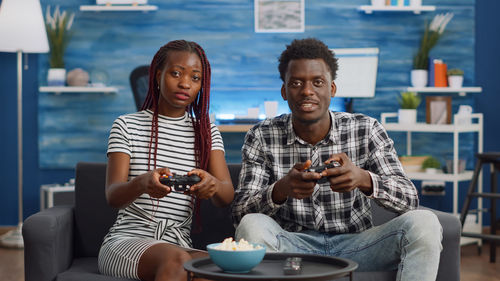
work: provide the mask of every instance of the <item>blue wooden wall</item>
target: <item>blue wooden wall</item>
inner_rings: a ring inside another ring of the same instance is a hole
[[[49,93],[37,93],[37,85],[46,85],[47,55],[29,55],[29,69],[24,72],[24,172],[24,217],[39,210],[39,188],[41,184],[62,183],[74,176],[74,164],[78,161],[104,161],[109,127],[118,115],[133,112],[135,108],[127,77],[135,66],[149,63],[156,50],[167,41],[180,38],[197,41],[204,47],[212,65],[213,81],[211,109],[213,113],[227,113],[244,114],[247,107],[262,106],[264,100],[279,100],[280,82],[277,69],[277,58],[286,45],[294,38],[317,37],[333,48],[368,47],[380,47],[379,69],[376,94],[374,99],[358,99],[354,101],[354,110],[378,118],[381,112],[392,112],[397,110],[396,96],[409,82],[412,56],[416,51],[425,22],[430,20],[436,13],[453,12],[455,16],[450,23],[442,40],[432,52],[433,56],[443,58],[450,67],[458,67],[466,70],[465,85],[475,85],[475,41],[476,35],[475,0],[424,0],[424,4],[437,6],[437,12],[425,12],[419,15],[408,13],[377,13],[366,15],[356,10],[357,6],[368,4],[369,0],[306,0],[306,27],[304,33],[254,33],[253,18],[253,0],[225,0],[207,1],[173,0],[167,1],[149,0],[150,4],[158,5],[159,10],[155,12],[79,12],[79,5],[93,5],[93,0],[40,0],[45,11],[46,5],[60,5],[63,9],[75,12],[74,36],[69,46],[66,61],[68,70],[79,67],[91,72],[96,69],[105,70],[111,78],[110,84],[119,88],[118,94],[85,93],[56,95]],[[2,123],[1,154],[4,160],[0,162],[0,167],[3,183],[0,187],[0,225],[13,225],[17,223],[16,188],[16,149],[15,96],[0,94]],[[440,136],[425,134],[414,139],[416,154],[433,154],[442,158],[451,156],[451,146],[437,141]],[[0,84],[2,92],[15,94],[15,54],[0,53]],[[227,133],[224,137],[228,161],[238,161],[243,134]],[[451,192],[445,197],[423,197],[422,204],[447,211],[451,211]],[[461,151],[466,153],[469,169],[472,164],[475,139],[471,136],[462,141]],[[476,107],[476,101],[483,94],[470,94],[466,97],[454,97],[453,108],[454,113],[459,104],[470,104]],[[399,153],[405,154],[405,136],[391,133]],[[489,98],[482,103],[491,115],[497,115],[491,108],[499,99],[492,93],[487,93]],[[479,86],[498,85],[494,78],[485,75]],[[484,58],[481,65],[487,73],[495,73],[491,63]],[[486,143],[496,144],[494,130],[485,133]],[[491,32],[481,34],[493,46],[499,46],[498,39],[492,41]],[[485,122],[495,128],[494,117],[485,116]],[[419,108],[419,120],[424,121],[424,105]],[[489,7],[499,4],[483,4],[483,13],[488,12]],[[288,110],[285,103],[280,103],[280,113]],[[484,29],[476,29],[479,35]]]
[[[39,130],[40,166],[46,168],[72,168],[77,161],[105,161],[107,133],[114,119],[118,116],[135,110],[128,79],[129,74],[136,66],[149,63],[156,50],[167,41],[181,38],[195,41],[204,47],[212,66],[212,85],[211,112],[217,114],[245,114],[248,107],[260,107],[262,113],[264,100],[281,100],[279,92],[281,85],[277,69],[277,58],[286,45],[295,38],[316,37],[322,40],[331,48],[378,47],[380,52],[376,97],[372,99],[359,99],[354,101],[354,110],[379,118],[380,112],[397,111],[396,94],[408,85],[413,55],[416,51],[424,26],[436,13],[453,12],[455,16],[449,25],[446,33],[433,52],[434,56],[444,59],[450,66],[465,69],[465,85],[474,85],[474,1],[430,0],[424,3],[437,5],[437,12],[417,14],[408,13],[376,13],[369,16],[356,10],[359,5],[368,4],[367,0],[344,1],[338,0],[324,0],[306,1],[305,13],[306,27],[304,33],[254,33],[254,0],[200,1],[148,1],[158,7],[158,11],[146,13],[140,12],[79,12],[79,4],[90,4],[94,1],[77,1],[43,0],[42,6],[59,4],[63,9],[75,12],[74,35],[68,47],[65,66],[69,70],[79,67],[91,72],[97,70],[108,72],[111,84],[120,88],[117,94],[82,93],[57,95],[49,93],[39,93]],[[242,134],[226,134],[228,162],[240,161],[239,151],[242,141]],[[434,139],[428,135],[422,138],[417,137],[415,144],[423,149],[414,152],[435,154]],[[47,69],[47,56],[40,56],[39,80],[44,83]],[[451,152],[448,145],[444,144],[437,157],[449,157]],[[454,103],[474,103],[472,97],[454,99]],[[287,103],[280,101],[279,112],[288,112]],[[424,118],[425,110],[422,104],[420,118]],[[466,141],[466,148],[470,148],[470,141]]]

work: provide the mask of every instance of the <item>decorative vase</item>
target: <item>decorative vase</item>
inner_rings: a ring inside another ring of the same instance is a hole
[[[439,170],[436,168],[426,168],[425,171],[426,173],[431,174],[437,174]]]
[[[412,70],[411,71],[411,83],[413,87],[425,87],[427,86],[428,78],[428,71],[424,69],[414,69]]]
[[[66,81],[66,69],[62,68],[51,68],[48,70],[47,79],[47,85],[50,86],[64,86]]]
[[[461,88],[463,84],[463,76],[459,75],[452,75],[448,76],[448,83],[450,88]]]
[[[401,124],[414,124],[416,123],[417,111],[416,109],[399,109],[398,112],[398,122]]]
[[[89,80],[89,73],[80,68],[76,68],[68,72],[66,81],[69,86],[76,86],[83,87],[88,86]]]

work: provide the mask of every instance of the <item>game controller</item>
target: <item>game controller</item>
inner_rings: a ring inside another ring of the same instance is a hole
[[[329,163],[328,164],[315,167],[311,167],[305,171],[312,172],[320,173],[323,171],[327,169],[338,167],[342,166],[341,165],[340,163],[336,161],[333,161]],[[324,183],[327,181],[327,177],[323,177],[316,182],[320,183]]]
[[[200,177],[194,174],[189,176],[187,175],[178,175],[174,174],[173,176],[163,176],[160,178],[160,182],[165,185],[172,187],[174,191],[179,192],[184,192],[189,190],[190,186],[191,186],[201,181]]]

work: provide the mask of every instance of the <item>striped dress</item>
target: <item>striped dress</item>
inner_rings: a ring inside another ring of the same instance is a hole
[[[101,273],[112,276],[138,279],[137,270],[139,259],[146,249],[155,244],[165,242],[174,244],[184,247],[191,247],[190,232],[194,201],[193,197],[180,193],[172,192],[158,200],[150,198],[149,194],[143,194],[127,207],[119,210],[116,221],[105,237],[99,255],[99,269]],[[149,109],[121,116],[115,120],[110,132],[108,144],[108,153],[115,152],[127,153],[130,157],[129,180],[148,171],[148,159],[151,125],[153,113]],[[172,173],[182,175],[196,168],[194,149],[194,131],[190,117],[186,114],[182,117],[174,118],[160,115],[158,119],[159,133],[158,137],[157,168],[168,167]],[[211,123],[212,150],[224,150],[222,139],[220,133],[215,125]]]

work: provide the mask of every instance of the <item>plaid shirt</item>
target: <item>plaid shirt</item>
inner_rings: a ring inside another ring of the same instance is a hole
[[[315,230],[330,233],[350,233],[359,232],[372,227],[371,207],[369,201],[371,197],[380,205],[398,213],[403,213],[418,206],[418,197],[416,188],[404,173],[391,140],[382,126],[376,119],[359,114],[352,114],[341,112],[330,112],[332,123],[329,134],[314,146],[297,137],[293,130],[291,115],[287,114],[272,119],[268,119],[254,126],[246,135],[242,151],[242,168],[232,207],[233,222],[237,225],[246,213],[263,213],[273,218],[287,231]],[[286,175],[296,162],[304,162],[308,159],[312,159],[312,166],[320,165],[332,155],[341,152],[345,153],[356,166],[369,171],[373,185],[373,192],[369,197],[358,189],[346,193],[332,192],[328,183],[317,184],[311,197],[303,199],[288,198],[283,204],[274,204],[271,196],[275,182]]]

